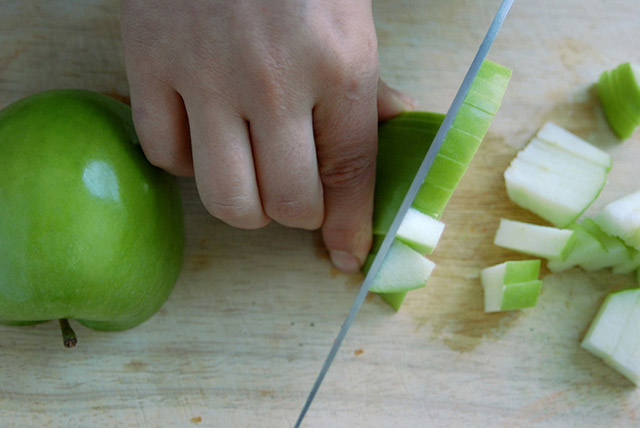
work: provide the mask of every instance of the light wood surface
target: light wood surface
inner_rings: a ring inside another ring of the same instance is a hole
[[[413,292],[397,314],[376,296],[368,297],[307,417],[305,427],[628,427],[640,425],[640,393],[624,378],[578,346],[604,295],[614,289],[636,285],[632,277],[574,270],[561,274],[544,273],[543,291],[536,309],[485,315],[478,272],[486,266],[522,256],[494,247],[492,241],[500,217],[538,222],[534,216],[514,206],[505,195],[502,173],[514,155],[546,120],[552,120],[611,152],[615,160],[608,185],[588,213],[594,213],[607,202],[639,187],[640,133],[619,144],[607,127],[592,86],[602,70],[630,60],[639,62],[640,16],[636,0],[517,1],[488,57],[514,70],[512,81],[498,116],[444,215],[447,230],[432,258],[438,265],[426,288]],[[135,329],[117,333],[95,332],[77,325],[79,344],[74,350],[63,349],[56,322],[21,328],[0,326],[0,427],[97,427],[291,427],[357,291],[361,278],[339,274],[331,267],[317,233],[271,226],[258,231],[235,230],[210,217],[200,204],[193,180],[181,179],[187,235],[184,269],[171,297],[155,317]],[[118,2],[107,0],[1,0],[0,5],[0,106],[32,93],[50,88],[75,87],[126,95],[128,91],[119,36]],[[445,112],[500,1],[377,0],[373,3],[379,40],[381,74],[389,83],[415,96],[422,109]]]

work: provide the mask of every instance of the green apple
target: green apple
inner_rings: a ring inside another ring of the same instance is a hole
[[[70,334],[66,319],[75,319],[83,325],[99,330],[122,330],[138,325],[153,315],[167,299],[178,277],[182,262],[184,229],[180,197],[175,178],[147,161],[138,143],[128,106],[105,95],[83,90],[54,90],[27,97],[12,104],[0,111],[0,322],[19,325],[61,318],[64,333]]]

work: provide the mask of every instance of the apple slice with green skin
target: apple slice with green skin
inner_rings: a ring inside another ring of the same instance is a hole
[[[535,306],[541,289],[542,281],[538,279],[540,264],[540,260],[526,260],[522,261],[509,261],[481,270],[481,281],[484,291],[485,312],[494,312],[521,309]]]
[[[611,167],[611,159],[610,155],[555,124],[549,122],[543,126],[525,148],[518,153],[504,173],[505,182],[508,196],[516,204],[551,222],[554,226],[563,228],[574,222],[591,204],[600,193],[606,182],[608,173]]]
[[[420,212],[414,208],[410,208],[407,213],[400,226],[397,233],[396,238],[412,248],[422,254],[431,254],[436,247],[445,228],[445,224],[440,221]]]
[[[636,385],[640,382],[640,337],[638,333],[640,328],[640,289],[631,289],[611,293],[605,299],[581,343],[582,347],[601,359],[624,375]]]
[[[612,274],[626,274],[634,272],[640,268],[640,251],[636,250],[633,248],[629,248],[630,254],[630,259],[629,261],[612,267]]]
[[[586,217],[581,224],[584,229],[601,242],[604,250],[598,250],[591,254],[578,265],[586,271],[593,271],[601,269],[625,264],[631,261],[631,253],[629,248],[619,239],[604,232],[594,220]]]
[[[543,226],[505,219],[501,219],[494,241],[495,245],[525,254],[531,255],[544,258],[554,258],[564,260],[567,256],[575,243],[574,231],[569,229],[561,229],[547,226]]]
[[[594,259],[597,259],[606,254],[607,251],[601,241],[588,232],[584,227],[576,223],[573,223],[567,227],[575,232],[575,243],[567,256],[564,260],[557,258],[552,258],[548,259],[547,266],[552,272],[558,272],[566,270],[579,265],[584,262]]]
[[[622,111],[619,102],[614,94],[610,77],[608,71],[604,71],[601,75],[597,83],[597,89],[603,111],[608,124],[615,135],[621,140],[625,140],[633,133],[634,127],[632,120]]]
[[[640,71],[637,65],[625,62],[612,70],[603,71],[597,83],[598,94],[600,98],[605,116],[613,132],[622,140],[629,138],[640,123]]]
[[[183,223],[181,202],[175,178],[149,163],[138,145],[129,107],[105,95],[79,90],[58,90],[37,94],[18,101],[0,111],[0,319],[2,323],[19,324],[55,319],[76,319],[81,323],[96,330],[120,330],[136,326],[151,317],[168,298],[180,271],[183,252]],[[70,329],[64,320],[61,327],[69,340]]]
[[[628,245],[640,251],[640,189],[612,202],[605,206],[600,213],[596,216],[595,221],[602,229],[606,233],[620,238]]]
[[[434,263],[408,246],[395,239],[387,255],[370,288],[370,291],[380,293],[393,293],[404,292],[426,286],[427,281],[435,267]]]

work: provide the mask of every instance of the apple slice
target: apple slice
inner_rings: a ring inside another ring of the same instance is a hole
[[[640,251],[640,189],[612,202],[605,206],[599,215],[595,219],[596,223],[601,227],[603,231],[611,235],[619,237],[628,245]]]
[[[640,69],[637,65],[629,63],[624,63],[611,70],[604,71],[601,75],[597,83],[598,94],[600,98],[605,116],[613,132],[622,140],[629,138],[639,124],[640,126]]]
[[[509,198],[518,205],[533,212],[558,227],[565,227],[572,223],[587,209],[600,193],[606,182],[607,175],[611,167],[611,159],[610,155],[555,124],[549,122],[543,126],[526,147],[517,154],[504,174],[505,182]]]
[[[569,269],[582,263],[605,254],[607,251],[602,243],[582,226],[576,223],[573,223],[567,227],[575,232],[575,243],[565,259],[555,258],[548,259],[547,266],[552,272],[559,272]]]
[[[425,286],[427,281],[435,267],[434,263],[408,246],[395,239],[387,255],[370,288],[370,291],[380,293],[393,293],[404,292]]]
[[[595,251],[579,263],[579,266],[588,271],[592,271],[625,264],[631,261],[631,256],[630,249],[618,238],[611,236],[604,232],[594,220],[589,218],[585,218],[582,223],[582,227],[593,236],[601,242],[603,249],[599,249]]]
[[[509,261],[481,270],[481,281],[484,291],[484,312],[492,312],[514,310],[535,306],[540,292],[542,281],[538,279],[540,264],[540,260],[527,260],[523,261]]]
[[[633,248],[629,248],[630,254],[630,260],[628,261],[612,267],[612,273],[617,274],[626,274],[634,272],[640,268],[640,251],[636,250]]]
[[[494,241],[495,245],[513,250],[521,253],[544,258],[551,258],[565,260],[575,242],[574,231],[570,229],[561,229],[547,226],[543,226],[505,219],[501,219]]]
[[[421,212],[414,208],[410,208],[402,222],[396,236],[397,239],[414,249],[422,254],[431,254],[436,247],[439,240],[444,230],[445,224]]]
[[[637,385],[640,380],[640,317],[640,289],[630,289],[611,293],[605,299],[581,343],[582,347],[603,360]]]

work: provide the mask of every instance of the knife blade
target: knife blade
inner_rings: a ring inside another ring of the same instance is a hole
[[[507,15],[512,5],[514,0],[503,0],[485,36],[482,41],[470,66],[427,153],[424,158],[382,243],[364,279],[359,291],[314,383],[295,424],[294,428],[299,428],[317,393],[348,331],[361,307],[373,281],[391,247],[401,223],[412,204],[444,140],[463,101]]]

